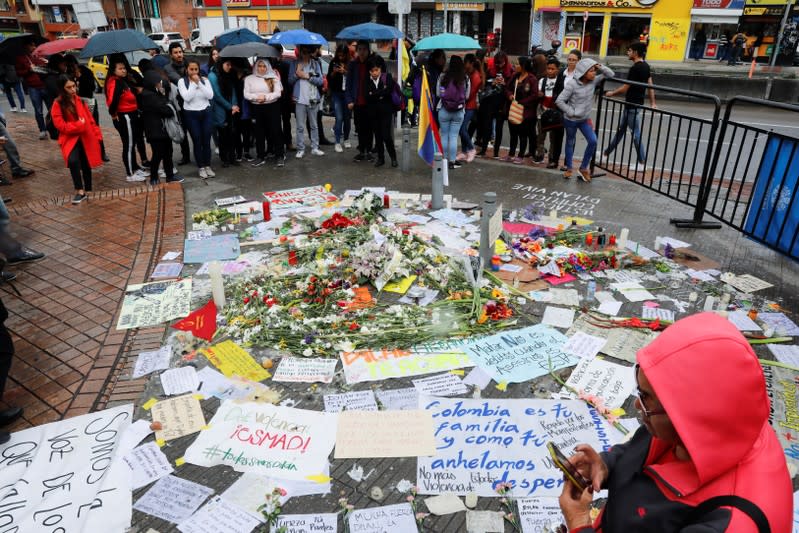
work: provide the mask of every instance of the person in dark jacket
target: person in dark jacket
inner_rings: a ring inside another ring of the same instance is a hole
[[[171,42],[168,49],[169,55],[169,61],[163,68],[167,75],[171,83],[177,85],[179,80],[186,76],[186,62],[184,58],[184,53],[183,46],[177,42]],[[184,139],[181,145],[181,160],[176,164],[181,165],[186,165],[191,163],[189,137],[185,122],[183,120],[182,125],[184,129]],[[183,108],[183,104],[182,99],[178,94],[178,101],[181,107],[180,111],[182,114]]]
[[[41,75],[43,72],[44,60],[33,55],[33,51],[36,47],[35,42],[31,40],[24,44],[25,53],[18,56],[15,61],[15,68],[18,78],[20,79],[30,98],[39,131],[39,139],[42,140],[49,138],[46,129],[43,110],[45,87]]]
[[[342,44],[337,47],[333,60],[330,62],[327,75],[328,87],[331,97],[335,118],[334,132],[335,138],[335,152],[342,152],[344,148],[350,148],[351,146],[349,139],[351,127],[350,111],[347,107],[346,103],[345,86],[344,82],[349,60],[349,54],[347,45]]]
[[[762,367],[748,342],[728,319],[713,313],[701,313],[677,321],[636,354],[638,363],[634,368],[638,388],[636,404],[644,423],[629,441],[600,454],[585,444],[578,445],[575,453],[569,460],[590,484],[583,492],[566,480],[559,501],[568,529],[573,532],[681,532],[704,533],[723,532],[746,533],[764,531],[742,508],[748,505],[759,508],[771,532],[788,533],[792,528],[793,488],[783,447],[769,422],[770,404]],[[608,498],[603,510],[592,525],[589,508],[594,492],[608,489]],[[699,513],[696,508],[716,496],[732,496],[735,502],[710,505]]]
[[[525,59],[522,63],[520,72],[515,73],[505,90],[507,99],[511,102],[515,101],[523,106],[523,121],[519,124],[509,123],[510,137],[510,148],[505,160],[518,164],[522,163],[528,143],[532,146],[534,137],[536,118],[536,111],[538,99],[538,81],[534,73],[535,65],[531,59]],[[519,146],[518,157],[516,154],[517,141]]]
[[[231,59],[227,58],[219,60],[210,68],[209,79],[214,91],[213,107],[214,119],[214,126],[216,130],[218,139],[219,155],[223,168],[227,168],[231,165],[238,166],[235,156],[235,152],[233,140],[235,133],[233,129],[234,125],[234,115],[240,114],[240,109],[235,88],[236,81]]]
[[[163,122],[165,118],[177,118],[177,110],[169,105],[169,98],[164,86],[165,82],[160,74],[153,69],[144,72],[143,89],[141,96],[141,115],[143,128],[147,141],[151,145],[150,176],[150,185],[159,184],[158,168],[162,164],[167,183],[184,181],[182,177],[174,173],[172,140],[169,136]]]
[[[385,151],[387,151],[391,160],[391,167],[398,167],[393,137],[393,125],[392,121],[394,113],[391,93],[395,83],[390,73],[385,73],[385,64],[382,57],[375,55],[368,61],[369,76],[364,85],[367,115],[370,125],[370,130],[374,133],[377,158],[374,166],[379,167],[385,165]]]
[[[538,131],[535,154],[533,161],[540,164],[544,159],[545,144],[547,135],[549,135],[550,143],[548,153],[548,161],[547,168],[554,169],[558,167],[563,145],[564,128],[561,121],[555,124],[545,122],[547,116],[554,117],[561,116],[555,102],[564,88],[565,79],[560,67],[560,63],[555,57],[548,59],[546,77],[539,81],[539,106],[540,114],[538,122]]]
[[[349,62],[347,69],[345,97],[348,109],[352,111],[355,128],[358,136],[358,153],[353,160],[357,162],[365,160],[373,161],[372,151],[373,135],[366,108],[366,83],[370,73],[367,64],[370,57],[370,46],[368,41],[359,41],[356,50],[356,58]]]
[[[14,352],[13,342],[5,323],[8,317],[8,311],[0,298],[0,400],[2,397],[9,373]],[[6,427],[22,417],[23,413],[23,409],[19,407],[13,407],[0,411],[0,427]],[[0,431],[0,444],[4,444],[10,440],[10,434],[5,431]]]
[[[17,112],[18,110],[23,113],[27,112],[24,92],[19,78],[16,72],[14,65],[4,64],[0,64],[0,83],[2,83],[4,91],[9,103],[11,112]],[[17,107],[14,96],[15,91],[19,102],[19,110]]]
[[[480,141],[481,150],[477,155],[486,156],[489,142],[494,138],[493,153],[493,158],[498,160],[505,122],[507,118],[507,100],[505,94],[505,87],[513,75],[513,70],[507,55],[504,51],[500,50],[495,53],[494,58],[489,58],[486,65],[485,85],[478,109],[478,137]]]
[[[284,152],[297,150],[292,142],[292,136],[291,117],[295,107],[292,96],[292,92],[288,86],[289,74],[289,62],[282,58],[282,46],[275,45],[281,55],[279,59],[270,59],[270,63],[272,67],[279,75],[282,84],[286,85],[279,99],[282,125],[281,126],[285,148]],[[245,76],[250,74],[249,69],[243,73]]]

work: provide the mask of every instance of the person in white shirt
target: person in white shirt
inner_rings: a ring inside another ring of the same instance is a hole
[[[183,114],[186,125],[192,139],[195,159],[199,172],[199,176],[204,179],[215,177],[214,173],[210,166],[211,152],[211,140],[213,129],[213,118],[211,110],[211,105],[214,95],[210,80],[200,75],[200,63],[194,60],[188,60],[186,68],[186,76],[178,80],[178,90],[183,100]]]
[[[252,167],[260,167],[266,163],[265,138],[268,139],[269,147],[275,154],[277,167],[283,167],[285,163],[285,146],[281,124],[281,112],[279,102],[283,89],[279,74],[275,71],[267,60],[263,58],[258,58],[253,68],[253,73],[244,79],[243,98],[250,102],[250,115],[255,121],[255,132],[257,159],[252,163]]]

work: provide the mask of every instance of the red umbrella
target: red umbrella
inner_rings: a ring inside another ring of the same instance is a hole
[[[61,39],[50,41],[40,45],[34,50],[34,54],[40,56],[48,56],[70,50],[82,49],[89,40],[86,38],[70,38],[66,39]]]

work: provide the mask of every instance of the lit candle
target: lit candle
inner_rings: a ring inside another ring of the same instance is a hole
[[[211,285],[212,297],[217,309],[221,309],[226,305],[223,281],[221,271],[221,264],[217,261],[212,261],[209,266],[208,269]]]
[[[623,249],[626,247],[627,242],[629,234],[629,229],[627,228],[622,228],[620,235],[618,239],[618,248]]]

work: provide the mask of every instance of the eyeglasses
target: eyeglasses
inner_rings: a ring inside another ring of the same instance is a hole
[[[652,416],[668,414],[662,407],[653,409],[647,409],[644,399],[648,397],[648,393],[641,391],[638,379],[639,364],[635,364],[633,368],[636,384],[636,390],[635,395],[639,402],[641,407],[641,411],[645,419],[651,418]]]

